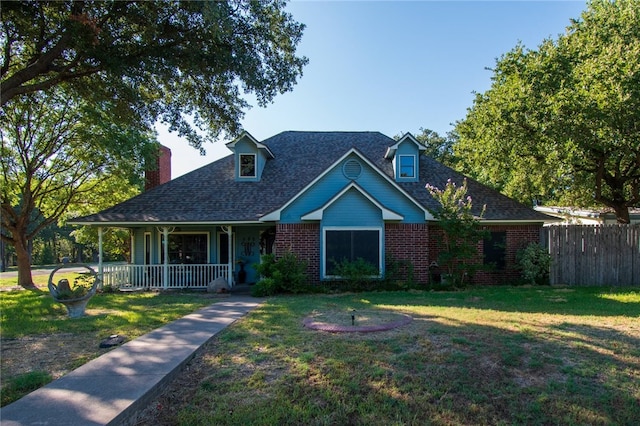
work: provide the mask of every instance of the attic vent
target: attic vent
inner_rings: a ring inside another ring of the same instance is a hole
[[[353,180],[357,179],[360,175],[362,171],[362,166],[357,160],[353,159],[344,163],[343,168],[343,175],[349,179]]]

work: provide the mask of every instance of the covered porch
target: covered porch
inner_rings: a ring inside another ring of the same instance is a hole
[[[147,290],[160,289],[164,290],[177,289],[206,289],[209,283],[220,277],[224,278],[230,287],[238,282],[232,278],[233,272],[230,265],[226,264],[178,264],[146,265],[124,264],[99,264],[98,273],[102,278],[102,285],[123,290]]]
[[[127,264],[108,264],[103,262],[103,235],[105,226],[98,226],[98,274],[102,280],[102,285],[121,290],[149,290],[206,289],[215,279],[223,278],[229,289],[238,284],[253,282],[257,279],[253,265],[259,263],[261,254],[271,253],[275,230],[270,226],[250,224],[237,226],[217,224],[206,225],[154,226],[142,226],[132,227],[113,224],[113,227],[129,229],[131,237],[131,261]]]

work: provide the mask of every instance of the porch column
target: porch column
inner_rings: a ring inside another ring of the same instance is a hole
[[[104,284],[103,260],[103,229],[102,227],[98,227],[98,238],[99,246],[98,269],[98,277],[100,280],[99,289],[100,287],[101,289]]]
[[[163,286],[165,290],[168,289],[169,279],[168,275],[169,271],[168,262],[169,259],[168,254],[168,244],[169,228],[165,226],[162,228],[163,236],[163,251],[164,255],[163,270]]]
[[[227,281],[230,288],[233,284],[233,256],[234,258],[232,251],[233,244],[232,243],[232,227],[230,224],[227,229],[228,235],[228,270]]]

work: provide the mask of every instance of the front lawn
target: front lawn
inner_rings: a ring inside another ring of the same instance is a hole
[[[1,338],[0,375],[2,382],[0,406],[5,405],[63,375],[109,350],[98,347],[100,342],[111,335],[117,334],[131,340],[216,301],[215,296],[200,292],[166,293],[145,292],[139,293],[100,293],[92,297],[87,305],[85,318],[69,319],[65,306],[55,302],[47,290],[40,291],[17,290],[0,292],[0,314]]]
[[[154,425],[429,425],[535,424],[634,425],[640,418],[640,288],[527,288],[495,287],[455,292],[405,292],[275,297],[219,334],[162,395],[147,408],[139,424]],[[413,317],[411,324],[385,332],[335,334],[303,328],[302,320],[315,312],[349,318],[355,309],[355,316],[380,310],[405,313]]]

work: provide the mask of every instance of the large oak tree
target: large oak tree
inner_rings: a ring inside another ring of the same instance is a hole
[[[520,44],[499,59],[493,72],[491,89],[477,95],[467,117],[456,124],[456,131],[460,138],[455,146],[456,156],[462,163],[462,168],[481,181],[487,183],[524,202],[537,198],[566,205],[604,205],[614,210],[620,223],[629,223],[628,207],[640,205],[640,2],[633,0],[596,0],[588,3],[587,10],[556,40],[547,39],[535,50],[527,50]]]
[[[142,122],[151,127],[160,119],[196,147],[202,148],[202,142],[216,137],[223,131],[233,134],[239,130],[239,121],[248,105],[242,95],[252,93],[260,105],[266,105],[279,93],[291,90],[308,59],[296,56],[296,47],[301,38],[304,27],[284,11],[285,1],[68,1],[3,2],[0,12],[0,95],[3,108],[18,95],[47,90],[60,84],[91,102],[117,101],[121,121]]]
[[[126,177],[133,166],[142,164],[155,124],[160,120],[201,150],[205,141],[213,140],[222,133],[238,133],[243,112],[249,106],[243,95],[252,94],[260,106],[268,104],[278,94],[292,89],[308,59],[295,55],[304,27],[284,11],[284,1],[36,1],[4,2],[0,11],[0,93],[2,109],[2,238],[15,246],[19,265],[19,283],[24,287],[32,286],[27,246],[29,240],[41,229],[61,217],[65,209],[97,193],[102,178],[112,172]]]

